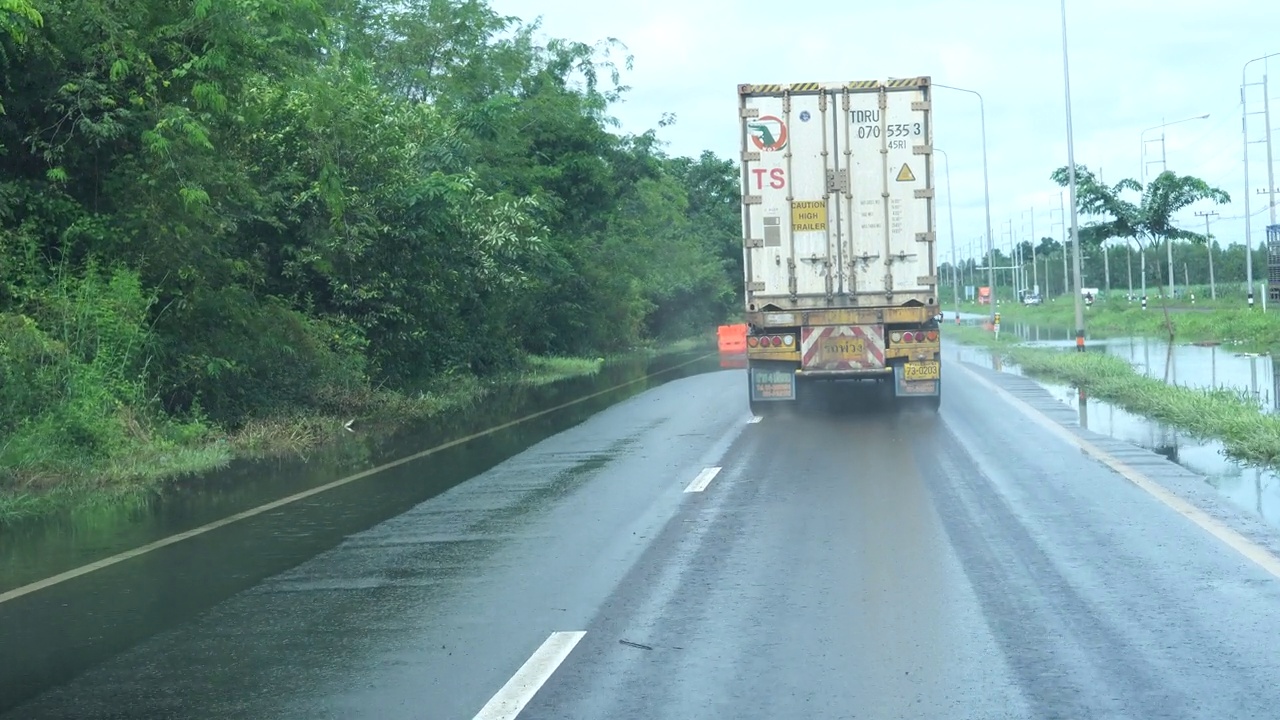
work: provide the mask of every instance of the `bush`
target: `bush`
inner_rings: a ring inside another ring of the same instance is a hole
[[[202,424],[169,422],[148,395],[148,369],[154,342],[146,317],[155,299],[144,292],[136,272],[124,269],[102,270],[92,262],[80,276],[63,275],[26,299],[27,313],[0,313],[0,464],[12,477],[26,475],[35,468],[47,470],[82,468],[110,458],[134,452],[139,446],[176,432],[185,438],[204,433]]]

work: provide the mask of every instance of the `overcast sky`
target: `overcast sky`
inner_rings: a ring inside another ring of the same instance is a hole
[[[874,3],[851,0],[659,0],[605,3],[594,0],[490,0],[496,11],[530,20],[541,16],[545,34],[589,42],[615,36],[634,54],[634,68],[623,81],[633,88],[615,111],[624,131],[639,132],[656,127],[664,111],[676,114],[677,124],[659,131],[671,154],[696,155],[706,148],[730,158],[737,150],[736,87],[739,83],[868,80],[929,74],[936,82],[977,90],[985,97],[993,234],[1006,246],[1009,220],[1020,240],[1029,234],[1033,207],[1036,236],[1060,236],[1058,187],[1048,178],[1052,169],[1067,164],[1060,8],[1058,0],[899,0]],[[1168,169],[1201,177],[1231,193],[1234,203],[1220,208],[1213,230],[1221,243],[1242,241],[1244,222],[1240,82],[1244,62],[1280,50],[1280,2],[1269,0],[1218,0],[1212,3],[1173,0],[1067,0],[1076,161],[1100,172],[1108,182],[1139,175],[1142,131],[1162,123],[1209,113],[1210,117],[1164,128]],[[976,97],[937,88],[935,99],[935,143],[951,156],[956,240],[962,255],[984,232],[980,127]],[[1250,146],[1251,190],[1266,189],[1266,147],[1261,142]],[[1266,195],[1252,197],[1254,243],[1262,242],[1269,219]],[[1249,115],[1250,140],[1264,138],[1264,117]],[[1262,111],[1263,87],[1249,87],[1249,112]],[[1204,231],[1196,207],[1180,216],[1183,226]],[[1148,173],[1159,173],[1160,143],[1150,142]],[[951,253],[945,214],[938,215],[944,260]],[[1280,60],[1276,57],[1269,95],[1280,100]],[[1250,64],[1248,82],[1261,83],[1267,64]],[[1270,125],[1280,130],[1280,102],[1275,102]],[[1277,132],[1275,154],[1280,160],[1280,136]],[[1157,129],[1144,136],[1159,141]]]

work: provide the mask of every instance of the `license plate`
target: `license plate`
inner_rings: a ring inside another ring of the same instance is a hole
[[[923,380],[931,380],[940,379],[940,363],[936,361],[930,361],[924,362],[905,363],[903,371],[903,379],[908,381]]]
[[[866,356],[865,338],[845,337],[829,337],[820,339],[819,355],[823,363],[840,362],[855,364],[860,364]]]

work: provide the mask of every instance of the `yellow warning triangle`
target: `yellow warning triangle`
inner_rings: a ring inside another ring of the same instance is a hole
[[[908,165],[904,163],[896,178],[897,181],[902,182],[909,182],[917,180]]]

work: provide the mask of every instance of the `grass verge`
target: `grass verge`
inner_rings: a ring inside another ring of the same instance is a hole
[[[1175,340],[1190,342],[1210,342],[1240,344],[1259,349],[1270,348],[1280,344],[1280,314],[1273,311],[1264,313],[1259,308],[1252,311],[1242,307],[1210,307],[1178,304],[1170,306],[1169,319],[1173,326]],[[1085,316],[1085,325],[1088,331],[1106,335],[1129,334],[1167,338],[1169,334],[1164,311],[1157,303],[1151,303],[1145,311],[1138,305],[1119,300],[1087,309]],[[1050,305],[1033,306],[1001,305],[1002,318],[1048,326],[1071,327],[1074,323],[1074,310],[1071,304],[1063,302]]]
[[[82,464],[38,452],[22,452],[20,460],[0,469],[0,481],[7,475],[12,479],[0,485],[0,527],[62,512],[86,510],[105,505],[146,504],[167,481],[224,467],[233,460],[303,454],[343,436],[345,424],[356,420],[364,433],[385,431],[444,413],[466,410],[499,388],[515,385],[531,387],[541,386],[572,378],[596,375],[607,362],[688,352],[703,348],[714,349],[714,340],[703,337],[667,343],[652,343],[606,358],[555,357],[529,356],[517,371],[485,378],[462,374],[443,377],[432,386],[414,394],[378,389],[359,389],[332,403],[350,409],[345,415],[327,414],[292,415],[253,419],[231,434],[211,429],[184,442],[161,437],[141,437],[130,452],[119,454],[104,463]]]
[[[1280,462],[1280,418],[1264,411],[1261,405],[1247,393],[1222,389],[1210,390],[1172,385],[1141,375],[1126,361],[1116,356],[1099,353],[1029,347],[1007,339],[996,340],[990,333],[975,327],[949,327],[943,332],[962,343],[987,346],[1031,376],[1061,382],[1084,390],[1089,396],[1110,402],[1132,413],[1172,425],[1198,437],[1222,442],[1228,455],[1243,461],[1273,466]]]

